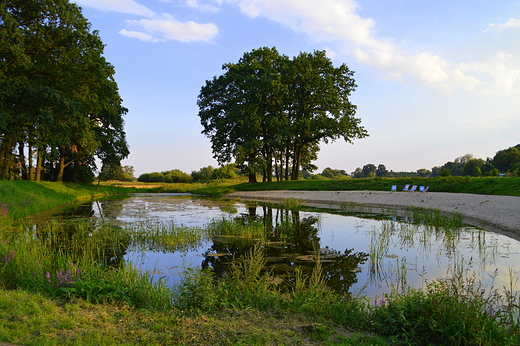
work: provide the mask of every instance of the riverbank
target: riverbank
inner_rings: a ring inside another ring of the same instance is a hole
[[[339,208],[342,204],[349,203],[368,205],[375,207],[388,207],[401,209],[414,208],[433,209],[448,213],[458,213],[462,215],[464,222],[490,230],[501,233],[516,239],[520,239],[520,197],[512,196],[486,195],[459,193],[431,192],[407,192],[399,191],[395,192],[375,191],[285,191],[244,191],[229,193],[224,197],[252,200],[263,200],[278,201],[291,198],[299,200],[307,205],[325,204],[331,207]]]

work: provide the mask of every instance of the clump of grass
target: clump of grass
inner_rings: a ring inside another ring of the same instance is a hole
[[[281,200],[281,204],[284,209],[295,209],[300,207],[302,203],[300,202],[302,201],[296,198],[289,198],[287,199],[283,199]]]
[[[121,260],[121,255],[126,249],[130,240],[130,235],[120,228],[106,226],[93,231],[83,223],[72,223],[68,228],[54,221],[34,233],[23,229],[7,234],[0,235],[0,287],[7,289],[23,289],[42,293],[52,296],[77,297],[96,302],[123,302],[139,307],[163,308],[171,304],[171,295],[162,281],[153,282],[150,273],[142,274],[135,268]]]
[[[371,323],[373,331],[406,345],[427,345],[432,344],[455,345],[517,345],[520,340],[520,327],[518,317],[518,297],[513,294],[499,295],[495,289],[486,290],[473,278],[464,278],[462,273],[456,273],[448,279],[428,282],[425,289],[409,289],[403,293],[394,292],[378,301],[370,309]]]
[[[266,226],[261,222],[257,220],[244,219],[240,218],[219,218],[211,221],[206,227],[207,232],[212,235],[225,236],[246,237],[250,239],[255,239],[265,241],[267,236],[266,231]]]
[[[447,230],[451,230],[458,229],[464,226],[462,214],[458,213],[448,213],[450,214],[443,213],[438,210],[434,210],[414,208],[412,211],[412,217],[415,222],[420,222],[441,229]]]

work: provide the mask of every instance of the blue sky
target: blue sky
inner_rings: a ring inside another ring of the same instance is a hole
[[[218,166],[212,155],[210,141],[202,135],[196,102],[200,89],[207,80],[222,73],[221,64],[237,61],[244,53],[260,47],[276,47],[280,53],[293,57],[302,52],[325,50],[336,66],[345,63],[354,71],[358,87],[351,99],[358,108],[357,115],[371,136],[349,144],[341,140],[322,146],[316,164],[319,172],[328,167],[351,171],[368,163],[383,164],[391,171],[411,171],[438,166],[468,153],[480,158],[492,157],[498,151],[520,143],[520,0],[439,0],[435,1],[419,0],[142,0],[75,0],[106,45],[105,56],[115,67],[120,93],[129,112],[124,121],[131,154],[122,164],[134,166],[136,175],[149,172],[179,169],[188,173],[209,165]]]

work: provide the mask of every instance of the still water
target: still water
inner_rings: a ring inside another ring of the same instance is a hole
[[[239,218],[245,222],[261,220],[268,225],[267,230],[272,233],[261,244],[268,258],[267,269],[271,270],[281,279],[290,281],[297,267],[310,273],[315,264],[315,250],[319,249],[324,274],[330,288],[343,293],[373,297],[390,292],[392,288],[423,287],[426,280],[446,278],[453,271],[462,272],[469,277],[475,276],[488,288],[510,287],[511,273],[515,279],[520,275],[520,242],[499,234],[468,226],[448,231],[423,224],[418,220],[388,215],[372,218],[356,216],[340,210],[334,212],[315,209],[285,210],[280,207],[238,201],[210,200],[187,194],[134,194],[116,199],[112,198],[90,202],[65,210],[49,212],[35,216],[33,220],[38,223],[48,220],[64,220],[74,218],[88,219],[94,226],[109,223],[118,227],[131,227],[137,225],[162,224],[202,228],[216,219]],[[178,283],[185,268],[211,267],[217,275],[224,273],[235,256],[243,255],[257,243],[258,239],[238,239],[234,237],[213,236],[181,250],[167,250],[163,247],[136,248],[129,246],[115,256],[130,262],[141,270],[151,272],[155,279],[163,278],[170,286]],[[288,220],[294,226],[289,237],[280,238],[277,234],[278,225]]]

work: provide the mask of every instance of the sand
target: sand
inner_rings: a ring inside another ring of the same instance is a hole
[[[361,204],[376,207],[391,207],[397,209],[404,209],[415,207],[438,210],[447,213],[458,213],[462,215],[464,222],[492,231],[499,232],[520,241],[520,197],[491,195],[444,193],[440,192],[405,192],[401,191],[393,192],[371,191],[247,191],[245,192],[235,192],[226,196],[230,198],[238,198],[246,200],[263,200],[278,201],[290,198],[299,199],[303,204],[311,206],[323,206],[339,208],[340,204],[349,203]]]

